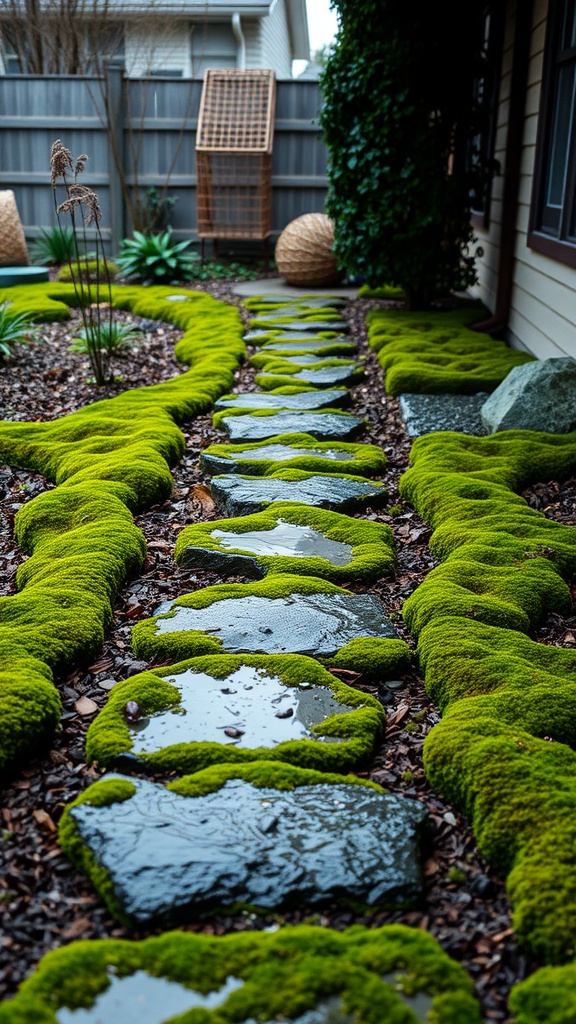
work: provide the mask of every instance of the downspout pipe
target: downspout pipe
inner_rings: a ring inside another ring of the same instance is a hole
[[[525,112],[530,56],[533,0],[517,0],[513,64],[511,81],[509,122],[506,144],[499,268],[495,310],[493,316],[481,322],[471,325],[474,330],[495,334],[504,330],[508,323],[513,286],[516,237],[516,227],[525,118]]]
[[[246,70],[246,48],[245,39],[242,30],[240,14],[235,12],[232,16],[232,29],[238,45],[237,54],[237,67],[242,70]]]

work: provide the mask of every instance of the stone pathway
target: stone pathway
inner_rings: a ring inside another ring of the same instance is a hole
[[[277,911],[296,905],[411,906],[422,893],[421,846],[427,815],[420,802],[386,792],[352,773],[368,765],[382,733],[384,714],[379,700],[347,683],[360,671],[364,682],[391,679],[407,665],[409,653],[377,597],[355,590],[395,568],[390,529],[343,514],[382,507],[388,492],[380,480],[386,460],[378,448],[342,440],[363,432],[363,421],[338,409],[350,399],[347,389],[332,385],[360,380],[363,367],[352,360],[339,300],[278,300],[270,296],[248,303],[257,314],[245,339],[261,348],[254,359],[265,394],[230,395],[218,401],[215,422],[228,433],[229,443],[210,446],[203,455],[203,467],[213,474],[211,494],[227,518],[183,530],[176,557],[185,564],[263,580],[206,587],[165,604],[133,630],[133,649],[151,668],[115,686],[88,733],[86,759],[127,773],[106,775],[67,808],[60,825],[60,843],[76,865],[88,875],[118,921],[133,928],[165,928],[238,905]],[[430,1009],[439,1023],[480,1020],[469,980],[428,935],[399,925],[376,932],[357,928],[350,939],[323,929],[288,930],[288,951],[272,936],[232,936],[220,942],[236,952],[220,969],[215,949],[205,969],[210,939],[178,932],[147,943],[172,942],[160,959],[139,952],[140,944],[117,944],[112,962],[146,990],[154,974],[164,979],[164,990],[149,995],[160,1004],[149,1019],[155,1024],[195,1006],[244,1022],[295,1019],[305,1024],[363,1020],[364,1003],[380,1020],[425,1021]],[[74,948],[57,953],[63,966],[58,979],[43,991],[35,979],[50,975],[54,958],[21,991],[31,1019],[45,1012],[47,992],[59,1024],[92,1024],[127,1018],[134,1003],[134,983],[123,998],[103,943],[93,966],[89,949],[76,972],[86,982],[93,973],[99,980],[85,992],[67,988],[65,964],[74,970]],[[301,970],[305,979],[302,997],[275,1003],[274,971],[289,968],[276,962],[310,949],[310,964],[291,964],[289,986],[297,991]],[[190,939],[198,943],[189,970],[172,967],[171,950],[182,965]],[[180,776],[168,785],[140,777],[142,772]],[[250,988],[257,953],[262,948],[263,976]],[[348,961],[338,955],[352,943],[359,947]],[[0,1011],[0,1024],[22,1019]]]

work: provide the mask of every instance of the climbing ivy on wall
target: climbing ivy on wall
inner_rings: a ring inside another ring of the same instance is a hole
[[[365,275],[372,286],[390,282],[405,288],[411,308],[424,308],[438,289],[463,288],[475,282],[475,245],[470,220],[470,195],[474,183],[466,156],[478,116],[473,103],[474,83],[482,72],[482,57],[475,52],[483,3],[479,0],[441,0],[433,5],[419,0],[332,0],[339,16],[339,36],[322,72],[323,105],[320,118],[330,155],[327,211],[336,223],[335,249],[347,271]]]

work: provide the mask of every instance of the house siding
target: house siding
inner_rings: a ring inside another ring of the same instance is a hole
[[[542,83],[544,48],[549,0],[534,0],[528,83],[526,101],[516,227],[515,259],[510,311],[508,321],[508,339],[514,347],[525,349],[542,359],[569,355],[576,358],[576,269],[528,248],[527,239],[533,185],[538,118]],[[496,278],[498,267],[501,204],[498,199],[502,178],[494,180],[492,222],[488,232],[476,232],[487,254],[480,262],[480,278],[476,293],[493,312],[495,305]],[[497,147],[503,147],[506,138],[509,79],[511,60],[512,19],[508,18],[504,56],[502,85],[499,102]],[[503,170],[503,151],[495,154],[502,163]]]
[[[274,68],[278,78],[292,78],[292,70],[291,50],[287,10],[285,0],[279,0],[272,8],[269,16],[261,19],[261,58],[262,62],[259,66],[266,68]]]

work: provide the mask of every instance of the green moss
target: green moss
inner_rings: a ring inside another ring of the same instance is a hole
[[[177,598],[171,608],[206,608],[219,601],[255,596],[274,600],[288,598],[294,594],[310,595],[319,594],[345,594],[350,593],[322,579],[285,575],[269,575],[265,580],[250,584],[229,583],[209,587]],[[225,653],[222,640],[217,636],[195,630],[185,630],[161,633],[157,632],[157,624],[160,619],[172,618],[176,612],[171,610],[165,614],[141,621],[135,625],[132,635],[133,648],[137,656],[150,660],[156,657],[178,661],[197,656]],[[397,653],[388,656],[388,651],[398,652],[398,641],[375,638],[363,638],[345,645],[332,657],[318,660],[329,666],[358,669],[360,662],[363,673],[368,678],[379,672],[389,657],[396,664]]]
[[[282,387],[301,383],[306,384],[310,383],[314,386],[315,382],[313,374],[323,369],[329,369],[328,361],[324,361],[323,364],[309,366],[303,364],[295,366],[286,362],[273,364],[268,364],[265,372],[257,374],[255,380],[257,385],[265,392],[276,391]],[[354,386],[364,379],[364,368],[358,364],[350,364],[350,371],[343,381],[319,385],[323,387],[329,387]],[[296,376],[301,373],[301,377]]]
[[[168,300],[178,289],[112,286],[113,305],[150,317],[171,320],[186,331],[177,348],[177,357],[191,369],[164,384],[127,391],[114,398],[93,403],[57,421],[44,423],[4,422],[0,424],[0,462],[40,472],[59,486],[30,501],[15,518],[16,537],[30,556],[17,573],[19,593],[0,602],[2,644],[21,665],[22,702],[27,701],[31,726],[18,709],[18,682],[12,670],[5,676],[0,663],[0,734],[5,734],[4,760],[6,767],[49,736],[56,724],[59,702],[48,671],[38,683],[38,661],[59,672],[98,653],[111,618],[111,601],[126,578],[139,570],[146,552],[142,532],[135,527],[131,514],[168,497],[172,488],[170,469],[184,451],[184,438],[176,423],[209,409],[216,397],[231,386],[234,371],[245,352],[239,312],[200,293],[180,291],[188,301],[175,303]],[[72,286],[59,283],[17,287],[0,292],[0,301],[9,297],[15,312],[27,311],[35,320],[67,317],[76,297]]]
[[[179,676],[188,670],[218,679],[225,679],[244,665],[255,667],[280,680],[282,686],[297,687],[303,683],[329,688],[338,702],[356,711],[333,715],[312,731],[320,737],[326,735],[338,738],[340,742],[332,744],[316,743],[313,739],[291,740],[272,747],[249,748],[214,742],[182,742],[170,745],[158,752],[138,755],[142,763],[156,771],[193,772],[221,762],[280,761],[322,771],[344,771],[365,766],[369,761],[382,730],[384,714],[380,702],[342,682],[312,659],[297,655],[261,656],[229,655],[195,659],[151,672],[145,672],[115,686],[105,707],[90,726],[86,743],[86,759],[107,766],[121,753],[131,750],[133,734],[125,721],[124,710],[128,701],[137,701],[143,717],[178,706],[180,702]]]
[[[396,395],[407,392],[426,393],[442,392],[471,393],[494,390],[513,367],[531,361],[533,357],[525,353],[511,350],[503,343],[468,329],[465,324],[478,318],[478,310],[467,309],[443,313],[420,314],[393,310],[375,311],[368,316],[370,346],[378,352],[379,361],[385,373],[385,386],[389,394]]]
[[[319,340],[316,336],[303,337],[301,345],[292,339],[290,343],[292,347],[288,350],[282,349],[274,353],[270,351],[284,342],[281,334],[265,342],[261,350],[261,355],[271,358],[273,354],[278,358],[283,358],[312,354],[319,358],[327,358],[335,356],[342,356],[350,358],[357,352],[357,344],[344,338],[328,339],[321,339],[325,343],[320,346],[316,344],[311,346],[310,341],[315,343]]]
[[[293,557],[285,555],[250,555],[263,576],[267,573],[292,573],[309,576],[315,576],[343,583],[352,579],[370,581],[388,574],[394,570],[395,562],[392,530],[383,524],[365,521],[301,504],[280,502],[263,512],[247,516],[196,524],[185,528],[177,538],[175,553],[176,561],[183,565],[196,565],[199,557],[194,548],[205,552],[216,551],[228,554],[243,553],[241,543],[236,547],[222,547],[219,538],[213,536],[214,530],[241,535],[248,532],[273,530],[280,521],[307,527],[322,534],[329,540],[351,546],[350,562],[340,567],[321,557]]]
[[[401,300],[405,298],[405,294],[402,288],[392,285],[384,285],[371,288],[366,283],[359,288],[358,296],[362,298],[376,298],[388,300]]]
[[[114,939],[77,942],[46,955],[33,975],[24,983],[15,999],[0,1006],[0,1024],[56,1024],[56,1013],[60,1007],[88,1007],[107,986],[112,972],[123,977],[139,970],[172,980],[203,993],[220,989],[228,977],[240,978],[244,983],[215,1011],[195,1010],[174,1020],[224,1024],[250,1019],[294,1019],[332,995],[340,995],[345,1009],[363,1024],[416,1024],[417,1019],[410,1008],[409,996],[422,991],[432,996],[435,1024],[480,1024],[481,1019],[471,982],[460,965],[446,955],[436,941],[423,931],[396,924],[371,930],[358,926],[341,933],[328,929],[303,925],[270,933],[250,931],[217,938],[185,932],[170,932],[138,942]],[[394,976],[393,984],[382,980]]]
[[[576,571],[576,530],[546,519],[512,491],[535,479],[563,477],[576,469],[576,435],[546,435],[527,432],[508,432],[482,439],[448,433],[423,436],[412,446],[412,467],[401,481],[400,491],[434,528],[430,549],[443,560],[405,604],[404,615],[419,639],[418,652],[428,691],[445,713],[442,721],[429,735],[424,750],[426,772],[432,784],[471,817],[479,848],[497,868],[507,873],[516,934],[539,957],[554,963],[573,957],[576,949],[576,885],[573,856],[576,839],[576,754],[565,744],[576,745],[576,652],[540,645],[524,636],[550,612],[569,613],[572,598],[564,580]]]
[[[375,445],[334,441],[320,442],[308,433],[290,433],[273,436],[261,442],[240,444],[213,444],[204,449],[201,459],[202,466],[205,456],[210,456],[212,460],[222,460],[219,471],[226,472],[228,462],[236,462],[236,456],[243,456],[239,461],[244,475],[262,475],[281,467],[288,469],[299,469],[311,472],[325,472],[331,468],[345,467],[352,474],[365,477],[378,476],[384,472],[387,460],[382,449]],[[271,445],[292,446],[305,452],[309,450],[310,454],[296,454],[293,458],[283,459],[279,462],[272,459],[256,458],[252,460],[246,457],[252,452],[256,454]],[[349,457],[344,460],[323,457],[321,453],[346,453]]]
[[[72,261],[71,265],[65,264],[61,266],[58,272],[58,278],[59,282],[82,281],[88,280],[93,284],[99,279],[101,288],[107,288],[107,280],[114,281],[118,278],[120,272],[118,265],[109,259],[107,261],[92,259],[82,259],[78,261]]]
[[[537,971],[530,977],[514,986],[510,996],[509,1005],[516,1024],[576,1024],[576,963],[560,967],[544,967]]]
[[[285,356],[281,353],[268,351],[265,347],[250,357],[250,364],[257,369],[262,369],[271,374],[289,374],[303,370],[317,370],[335,367],[355,369],[360,364],[353,358],[334,357],[322,357],[319,362],[311,364],[305,362],[297,363],[288,361],[298,354],[291,352]]]

